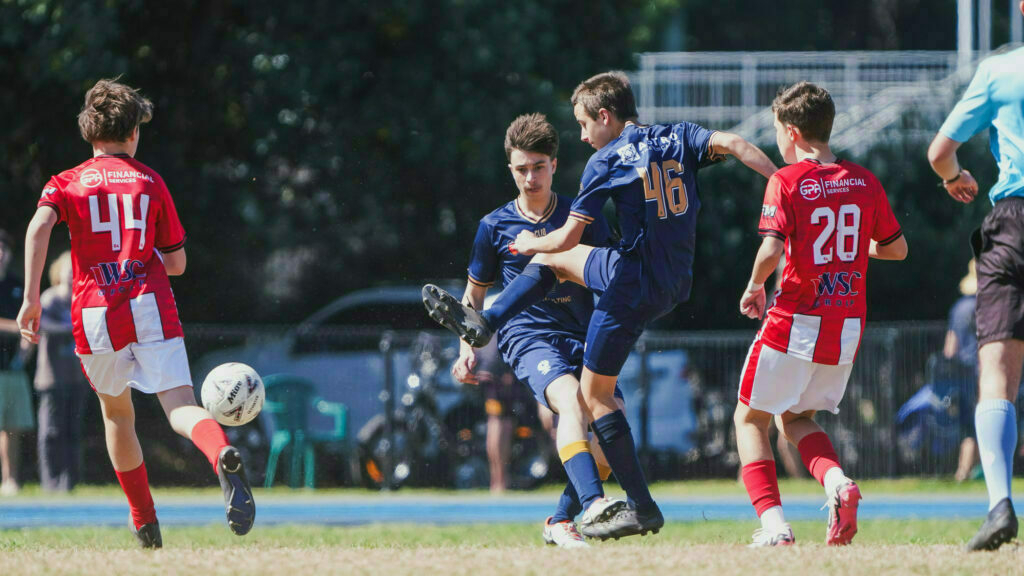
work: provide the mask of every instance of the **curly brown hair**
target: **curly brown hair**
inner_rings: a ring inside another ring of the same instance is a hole
[[[130,139],[136,128],[152,119],[153,104],[150,100],[142,96],[137,90],[119,82],[119,78],[101,79],[86,93],[84,106],[78,116],[78,123],[81,135],[86,142],[124,142]]]
[[[506,132],[504,143],[507,159],[511,161],[511,153],[515,149],[527,152],[532,152],[544,154],[556,159],[559,145],[559,139],[558,132],[543,114],[537,113],[520,115],[511,123]]]

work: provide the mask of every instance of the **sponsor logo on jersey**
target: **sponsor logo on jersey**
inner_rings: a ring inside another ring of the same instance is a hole
[[[777,207],[772,205],[764,204],[762,207],[762,216],[766,218],[774,218],[777,211]]]
[[[151,175],[135,170],[104,170],[104,176],[109,184],[126,183],[136,183],[139,179],[153,183],[154,179]]]
[[[44,187],[43,191],[43,195],[45,196],[49,196],[54,194],[57,190],[55,187],[47,186],[49,187]]]
[[[537,365],[537,369],[542,375],[546,375],[550,372],[551,368],[550,362],[547,360],[543,360]]]
[[[816,200],[823,195],[823,190],[821,185],[817,180],[811,179],[806,179],[799,184],[799,192],[805,199],[811,201]]]
[[[140,271],[145,269],[145,265],[141,260],[130,259],[117,262],[108,262],[98,263],[96,266],[90,267],[98,286],[109,286],[115,284],[120,284],[134,281],[147,276],[147,274]]]
[[[813,279],[818,297],[826,296],[851,297],[856,296],[860,293],[853,289],[853,281],[859,279],[863,276],[858,272],[825,272],[820,274],[817,279]]]
[[[631,164],[639,162],[641,158],[641,156],[634,144],[630,143],[617,149],[616,152],[624,163]]]
[[[825,195],[846,193],[850,192],[853,187],[867,187],[863,178],[842,178],[844,179],[830,180],[823,180]]]
[[[103,176],[97,169],[89,169],[85,170],[80,174],[79,179],[80,184],[88,188],[94,188],[99,186],[103,181]]]

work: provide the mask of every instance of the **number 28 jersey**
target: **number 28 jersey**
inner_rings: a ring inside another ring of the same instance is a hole
[[[786,259],[781,290],[769,311],[759,336],[765,345],[792,356],[822,364],[848,364],[853,362],[860,344],[866,313],[866,285],[870,240],[884,246],[897,240],[902,233],[882,186],[871,172],[846,160],[824,165],[810,158],[778,170],[768,181],[759,227],[759,234],[786,240]]]
[[[185,234],[167,187],[156,172],[127,155],[101,155],[50,178],[37,205],[52,208],[69,228],[73,264],[72,321],[77,354],[102,354],[119,350],[132,343],[155,342],[183,335],[171,286],[159,252],[172,252],[185,246]]]

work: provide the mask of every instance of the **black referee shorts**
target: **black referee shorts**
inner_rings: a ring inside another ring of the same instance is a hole
[[[971,243],[976,259],[978,286],[976,309],[976,321],[979,346],[996,341],[1010,339],[1024,340],[1024,197],[1010,197],[998,201],[979,229],[972,234]]]

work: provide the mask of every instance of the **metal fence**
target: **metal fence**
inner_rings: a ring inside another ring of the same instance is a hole
[[[963,66],[956,51],[844,51],[838,52],[704,52],[648,53],[639,55],[639,70],[632,74],[641,120],[650,123],[689,121],[715,128],[733,131],[762,146],[774,144],[773,117],[769,107],[779,88],[803,80],[815,82],[829,90],[837,105],[832,144],[837,149],[859,155],[880,139],[897,134],[903,137],[931,138],[961,88],[974,71],[973,61]]]
[[[301,332],[289,326],[230,326],[196,325],[186,327],[186,340],[197,388],[208,369],[224,361],[246,361],[262,373],[289,372],[312,379],[325,399],[346,403],[351,409],[349,446],[320,448],[317,484],[321,486],[360,483],[373,487],[392,482],[466,487],[486,485],[485,422],[482,390],[453,383],[447,370],[457,353],[456,340],[445,332],[402,333],[333,328]],[[970,375],[955,383],[931,369],[941,348],[945,330],[942,323],[875,325],[868,327],[839,415],[821,414],[819,420],[832,438],[846,469],[861,478],[952,474],[956,467],[957,447],[964,434],[958,415],[973,412],[973,400],[961,407],[961,396],[975,385]],[[738,468],[732,419],[739,376],[753,331],[730,332],[666,332],[645,334],[620,377],[636,442],[652,478],[734,477]],[[155,399],[137,397],[138,422],[151,474],[157,484],[201,484],[211,482],[202,455],[170,430]],[[524,488],[561,472],[550,440],[540,427],[528,394],[515,409],[518,420],[513,483]],[[254,481],[261,482],[272,422],[261,418],[252,424],[229,430],[231,439],[247,451]],[[97,403],[91,401],[85,418],[85,462],[106,462]],[[107,466],[86,467],[86,482],[112,482]],[[367,478],[367,460],[377,455],[385,458],[374,463],[385,468],[382,478]],[[916,409],[898,424],[900,408],[916,394]],[[33,442],[26,442],[26,472],[32,476]]]

